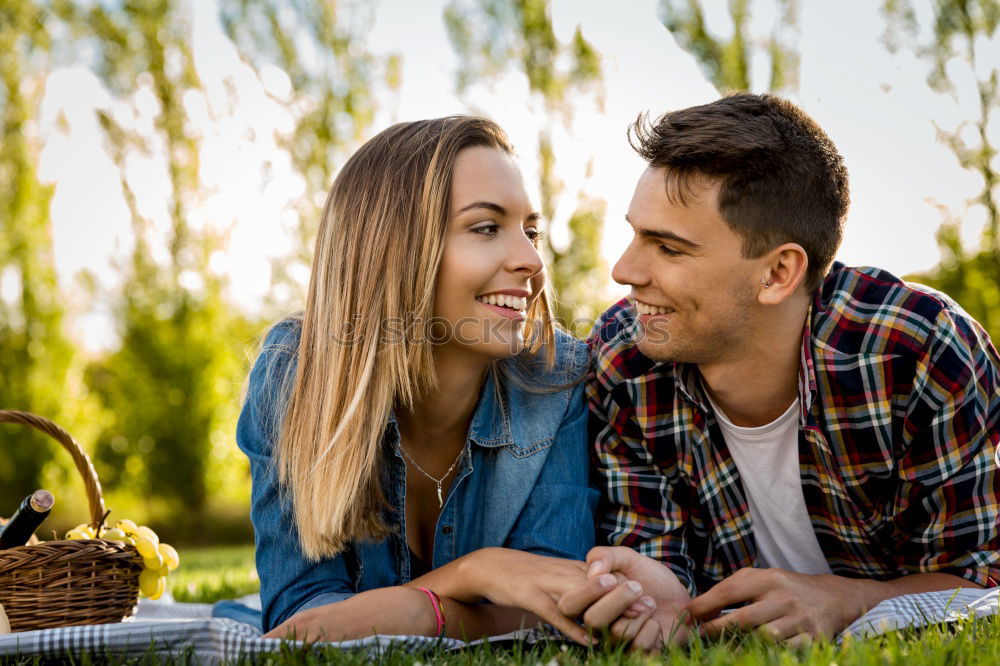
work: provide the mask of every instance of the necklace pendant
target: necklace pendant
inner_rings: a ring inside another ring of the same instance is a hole
[[[442,487],[440,483],[437,483],[437,496],[439,503],[439,508],[443,507]]]

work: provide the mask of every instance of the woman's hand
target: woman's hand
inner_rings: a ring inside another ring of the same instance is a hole
[[[629,643],[636,648],[646,650],[659,650],[665,642],[685,643],[687,639],[684,610],[690,600],[687,590],[668,567],[627,547],[595,547],[588,554],[587,559],[591,581],[612,574],[641,585],[645,593],[640,603],[630,604],[627,597],[616,595],[597,595],[593,589],[582,585],[566,593],[560,600],[559,609],[562,613],[570,615],[582,614],[585,625],[595,632],[606,630],[613,641]]]
[[[436,635],[437,620],[429,599],[423,591],[407,587],[398,586],[377,589],[364,592],[342,601],[301,611],[267,633],[263,638],[284,638],[303,641],[339,641],[367,637],[377,634],[388,635]]]
[[[587,579],[587,563],[567,559],[543,556],[505,548],[489,548],[476,551],[456,561],[456,578],[462,582],[461,589],[451,589],[445,592],[452,599],[469,602],[485,599],[499,606],[518,608],[532,613],[543,621],[552,625],[573,640],[583,645],[592,645],[594,641],[586,630],[560,611],[558,605],[561,598],[568,590],[587,591],[593,599],[608,595],[622,598],[626,606],[637,601],[642,594],[641,586],[628,585],[629,581],[611,574]],[[425,585],[424,577],[410,584]]]

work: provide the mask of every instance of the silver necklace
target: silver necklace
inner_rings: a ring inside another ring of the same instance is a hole
[[[449,468],[441,478],[437,479],[432,476],[421,467],[406,450],[400,438],[400,450],[408,461],[420,472],[436,484],[437,497],[439,502],[439,508],[443,507],[443,502],[442,483],[454,469],[464,454],[464,446]]]

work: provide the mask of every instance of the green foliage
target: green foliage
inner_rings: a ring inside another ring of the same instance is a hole
[[[551,278],[554,284],[561,285],[556,294],[556,308],[557,316],[571,334],[583,339],[590,333],[601,306],[593,297],[603,289],[607,273],[607,268],[600,252],[601,234],[607,206],[604,201],[583,198],[569,221],[570,236],[573,240],[571,246],[561,251],[551,247],[553,256]]]
[[[556,158],[552,144],[553,117],[559,115],[567,125],[571,120],[570,94],[589,93],[600,99],[602,75],[599,56],[577,27],[569,44],[559,43],[551,23],[548,0],[452,0],[445,9],[444,17],[451,44],[460,57],[457,86],[460,93],[465,92],[472,82],[493,80],[512,66],[526,76],[531,93],[541,102],[547,116],[538,136],[539,173],[542,216],[551,224],[564,186],[557,175]],[[567,247],[560,249],[548,243],[546,248],[552,289],[557,296],[555,312],[557,320],[578,334],[590,329],[582,323],[573,323],[577,319],[595,320],[603,306],[599,295],[606,279],[607,270],[599,254],[604,213],[604,204],[580,197],[579,208],[570,219],[570,240]]]
[[[199,144],[182,103],[185,94],[200,89],[190,46],[190,18],[174,3],[157,0],[130,0],[113,9],[97,4],[85,9],[66,2],[58,7],[60,17],[71,27],[78,43],[92,45],[97,55],[96,71],[110,90],[125,96],[147,86],[158,104],[152,134],[121,126],[107,113],[101,116],[111,154],[119,168],[137,239],[130,263],[123,267],[123,292],[117,296],[116,317],[121,340],[120,349],[88,366],[87,383],[107,411],[95,453],[99,473],[109,487],[143,488],[145,517],[181,525],[197,525],[208,506],[212,465],[226,464],[230,471],[217,475],[215,491],[224,492],[243,463],[229,451],[228,440],[235,421],[232,406],[238,398],[238,378],[246,372],[242,342],[250,340],[253,326],[228,306],[223,297],[225,282],[208,271],[208,258],[225,240],[210,232],[192,229],[189,219],[199,188]],[[167,257],[156,262],[151,251],[153,223],[142,214],[125,168],[130,155],[149,152],[152,145],[162,145],[163,163],[169,179]]]
[[[43,9],[30,3],[0,2],[0,191],[0,409],[18,409],[34,412],[63,423],[74,410],[66,404],[72,396],[74,350],[62,331],[64,315],[53,262],[49,210],[52,188],[39,183],[35,167],[40,149],[34,119],[42,90],[45,60],[52,41]],[[56,452],[59,446],[46,437],[26,428],[0,425],[0,514],[10,515],[24,496],[46,483],[46,469],[54,465],[53,471],[66,470],[68,458]]]
[[[154,522],[183,541],[213,538],[192,528],[233,512],[226,507],[245,507],[249,489],[246,461],[232,444],[242,384],[263,321],[247,317],[229,304],[227,279],[210,270],[212,254],[226,247],[228,230],[192,222],[207,195],[200,163],[204,130],[194,124],[187,103],[207,91],[195,65],[192,4],[166,0],[82,3],[69,0],[0,2],[0,100],[4,131],[0,172],[0,281],[17,298],[0,299],[0,408],[29,409],[61,422],[85,444],[96,440],[94,456],[108,505],[116,516]],[[48,212],[51,190],[37,182],[38,149],[33,125],[44,77],[53,66],[69,61],[91,68],[116,101],[140,117],[141,98],[153,101],[152,128],[128,120],[130,114],[98,110],[107,152],[117,166],[135,237],[134,251],[120,262],[121,291],[93,295],[112,304],[120,345],[109,353],[85,360],[62,335],[63,311],[52,262]],[[301,305],[304,286],[291,279],[289,267],[308,263],[320,209],[312,193],[327,190],[338,163],[369,129],[374,113],[372,78],[381,70],[390,86],[399,86],[399,56],[380,61],[368,55],[358,35],[367,28],[332,3],[220,0],[221,19],[244,59],[258,72],[272,64],[288,73],[293,87],[292,98],[277,100],[293,111],[295,128],[279,138],[310,194],[295,205],[300,242],[292,259],[275,263],[274,282],[291,286],[283,300],[270,303],[266,316]],[[25,429],[3,428],[5,455],[0,456],[0,501],[10,506],[33,488],[48,482],[62,500],[81,499],[55,451],[57,446]],[[149,201],[129,165],[137,159],[158,161],[169,182],[164,202]],[[60,502],[75,513],[52,517],[53,526],[83,519],[81,507]],[[245,520],[227,526],[230,538],[245,534]]]
[[[232,0],[221,4],[221,17],[224,28],[244,58],[259,69],[268,64],[280,67],[291,79],[294,98],[284,103],[303,111],[296,116],[294,130],[280,143],[289,153],[296,171],[303,177],[308,195],[300,198],[293,209],[299,222],[297,232],[298,243],[293,256],[272,263],[273,282],[287,285],[297,308],[301,308],[305,298],[304,286],[291,278],[291,267],[309,267],[321,212],[318,196],[330,189],[335,173],[352,148],[368,134],[374,118],[375,104],[372,84],[381,71],[389,89],[398,88],[401,68],[400,56],[394,53],[381,60],[367,50],[362,35],[373,20],[372,7],[354,6],[352,13],[335,2],[286,2],[282,0]],[[284,303],[272,303],[276,310],[288,306]]]
[[[937,288],[952,296],[974,317],[981,322],[994,341],[1000,340],[1000,215],[997,192],[1000,180],[996,164],[997,149],[991,141],[991,122],[1000,102],[995,54],[983,52],[978,46],[995,36],[1000,19],[1000,2],[996,0],[936,0],[933,4],[934,19],[930,43],[918,44],[919,26],[912,5],[906,0],[884,0],[883,11],[888,23],[884,42],[893,51],[906,42],[914,43],[916,51],[932,63],[927,85],[943,94],[957,95],[951,64],[961,62],[975,79],[979,116],[951,130],[937,128],[938,139],[950,148],[961,167],[978,175],[983,183],[980,192],[967,201],[967,207],[983,207],[986,220],[980,246],[971,250],[964,248],[960,236],[961,216],[942,208],[945,221],[937,235],[942,255],[941,263],[931,271],[909,277]],[[962,137],[971,121],[974,138],[971,143]]]
[[[798,22],[798,0],[775,0],[779,19],[769,35],[760,37],[750,34],[752,0],[729,0],[728,11],[733,27],[730,37],[714,36],[707,25],[702,4],[699,0],[660,0],[661,20],[680,46],[694,56],[707,78],[720,93],[760,89],[760,83],[751,80],[751,66],[755,49],[766,55],[770,63],[767,90],[774,92],[797,89],[799,60],[794,44]]]
[[[239,379],[246,371],[244,359],[256,326],[231,312],[218,294],[220,285],[208,285],[203,293],[193,293],[165,282],[165,276],[154,268],[142,249],[135,251],[132,274],[146,276],[128,285],[117,314],[122,330],[122,345],[115,353],[89,366],[88,384],[114,412],[112,422],[100,438],[96,454],[102,478],[111,487],[148,488],[146,511],[159,519],[194,525],[202,520],[210,494],[216,499],[247,499],[242,495],[232,496],[231,489],[242,482],[242,462],[232,452],[232,437],[239,394]]]

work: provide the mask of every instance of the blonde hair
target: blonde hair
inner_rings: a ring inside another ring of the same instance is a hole
[[[451,178],[457,156],[462,149],[480,145],[511,154],[513,150],[504,132],[493,121],[476,117],[454,116],[394,125],[369,140],[347,161],[335,180],[326,203],[318,233],[306,305],[302,316],[297,372],[290,389],[275,456],[280,485],[291,498],[302,551],[310,561],[339,554],[351,541],[378,540],[389,534],[381,513],[389,507],[381,486],[384,432],[394,406],[411,407],[417,399],[438,386],[429,334],[388,339],[382,324],[388,319],[406,316],[423,323],[432,321],[436,279],[450,219]],[[543,350],[549,368],[554,360],[554,330],[549,300],[543,291],[528,308],[523,356],[535,357]],[[335,333],[351,330],[351,341],[334,340]]]

